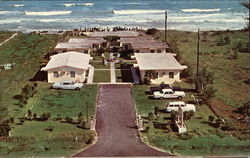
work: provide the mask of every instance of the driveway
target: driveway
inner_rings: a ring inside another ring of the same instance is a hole
[[[79,157],[96,157],[103,156],[101,157],[128,156],[168,156],[171,154],[161,152],[149,147],[142,142],[137,131],[135,123],[135,112],[132,95],[131,94],[131,89],[130,85],[100,85],[99,90],[99,95],[97,107],[97,113],[96,117],[97,121],[96,128],[98,135],[98,140],[94,145],[80,153],[74,156]]]

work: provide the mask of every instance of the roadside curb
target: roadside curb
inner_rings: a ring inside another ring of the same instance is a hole
[[[142,142],[151,148],[161,152],[171,154],[170,156],[177,156],[175,155],[171,155],[173,154],[169,152],[159,148],[152,146],[147,142],[143,140],[141,133],[137,127],[137,130],[140,138]],[[138,114],[136,107],[136,103],[134,99],[133,99],[133,103],[135,111],[136,116],[137,118]],[[133,98],[134,95],[133,94],[133,90],[132,89],[133,85],[131,85],[131,91],[130,91]]]

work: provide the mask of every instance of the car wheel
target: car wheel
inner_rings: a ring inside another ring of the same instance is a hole
[[[78,91],[81,89],[78,87],[76,88],[74,89]]]
[[[182,99],[182,96],[179,96],[178,99]]]

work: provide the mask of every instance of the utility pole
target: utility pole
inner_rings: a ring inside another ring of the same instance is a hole
[[[165,42],[167,45],[167,9],[165,12]]]
[[[197,78],[199,75],[199,48],[200,50],[199,46],[200,48],[199,44],[200,38],[199,37],[199,33],[200,29],[198,29],[197,37],[198,35],[197,40]]]

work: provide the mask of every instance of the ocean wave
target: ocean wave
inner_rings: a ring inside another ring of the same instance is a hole
[[[93,3],[65,3],[63,4],[59,4],[67,7],[68,7],[80,5],[87,6],[92,6],[95,4]]]
[[[23,7],[25,5],[23,4],[15,4],[12,6],[17,7]]]
[[[180,9],[181,11],[186,12],[213,12],[220,11],[220,9]]]
[[[131,2],[129,3],[125,3],[123,4],[132,5],[144,5],[146,3],[136,2]]]
[[[25,13],[24,11],[25,15],[33,15],[44,16],[59,15],[71,14],[72,11],[55,11],[41,12],[33,12],[25,11]]]
[[[22,12],[14,11],[0,11],[0,14],[17,14]]]
[[[131,14],[146,14],[161,13],[165,13],[165,10],[113,10],[113,13],[116,14],[120,15]]]
[[[173,20],[178,20],[181,19],[179,20],[184,19],[190,19],[203,18],[216,17],[221,16],[219,17],[224,16],[226,16],[226,14],[222,13],[216,13],[212,14],[206,14],[200,15],[186,16],[179,16],[175,17],[173,16],[168,19]]]
[[[170,19],[170,22],[174,22],[189,23],[240,23],[245,21],[241,19],[222,19],[214,20],[216,19],[207,20],[195,19],[189,20],[185,19],[187,20],[175,20],[171,21]]]
[[[0,20],[0,24],[8,24],[15,23],[19,23],[23,21],[23,19],[3,19],[5,20]]]

